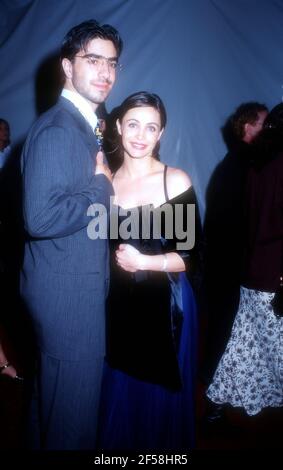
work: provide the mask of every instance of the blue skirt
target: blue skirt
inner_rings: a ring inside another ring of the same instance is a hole
[[[115,369],[110,368],[105,362],[101,396],[100,416],[98,434],[98,446],[99,450],[164,451],[186,451],[195,447],[195,383],[196,361],[197,313],[194,294],[185,274],[181,272],[180,277],[182,285],[183,311],[184,316],[178,357],[183,383],[182,391],[172,391],[162,386],[141,381]]]

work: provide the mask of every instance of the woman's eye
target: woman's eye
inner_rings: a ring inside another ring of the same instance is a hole
[[[156,132],[156,128],[153,126],[149,126],[150,133],[151,132]]]
[[[129,127],[131,128],[135,128],[136,127],[136,123],[129,123]]]

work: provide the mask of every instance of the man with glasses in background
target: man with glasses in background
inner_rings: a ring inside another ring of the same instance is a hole
[[[92,240],[88,237],[87,227],[91,219],[87,209],[96,202],[109,208],[110,197],[113,193],[110,171],[104,163],[96,137],[97,122],[96,109],[105,101],[113,86],[119,66],[118,60],[122,50],[122,41],[118,33],[113,27],[90,20],[73,27],[64,38],[61,51],[62,68],[65,76],[64,88],[58,103],[39,118],[30,131],[22,155],[23,195],[25,229],[27,233],[24,261],[21,277],[21,293],[32,319],[39,353],[30,416],[29,428],[30,446],[34,449],[71,450],[94,449],[95,443],[98,406],[105,345],[105,303],[108,285],[108,241],[101,239]]]

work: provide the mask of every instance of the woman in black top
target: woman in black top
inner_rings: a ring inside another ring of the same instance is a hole
[[[169,167],[160,162],[158,157],[159,141],[166,123],[166,113],[163,103],[157,95],[143,92],[129,96],[122,104],[119,110],[117,125],[123,161],[113,178],[115,194],[110,227],[111,249],[111,276],[107,318],[107,357],[102,392],[100,438],[100,447],[104,449],[159,450],[190,449],[194,444],[194,386],[196,326],[196,309],[193,291],[186,275],[193,269],[195,254],[195,196],[189,176],[181,170]]]

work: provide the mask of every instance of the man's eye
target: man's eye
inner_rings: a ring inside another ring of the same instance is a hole
[[[89,56],[88,61],[91,65],[98,65],[99,62],[98,59],[91,57],[90,58]]]
[[[136,127],[136,123],[129,123],[129,127],[131,128],[135,128]]]

